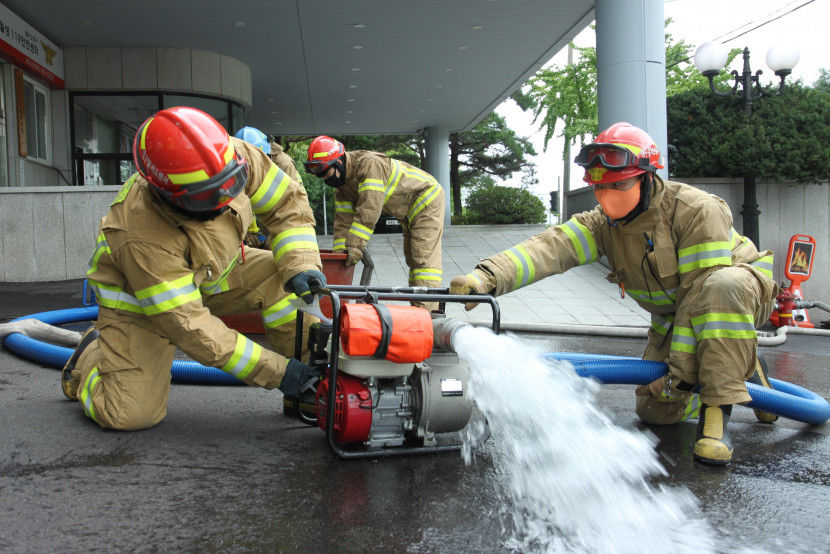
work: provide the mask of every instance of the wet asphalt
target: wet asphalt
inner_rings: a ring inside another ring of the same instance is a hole
[[[506,534],[497,515],[502,502],[493,483],[499,478],[493,441],[484,446],[473,466],[466,466],[457,453],[351,461],[342,461],[330,452],[323,432],[282,415],[280,393],[251,388],[173,385],[166,420],[151,430],[126,433],[103,431],[84,417],[79,404],[65,400],[58,385],[58,371],[20,358],[0,348],[0,552],[80,551],[389,552],[490,552],[507,550]],[[619,427],[645,429],[658,437],[657,452],[669,475],[652,479],[655,485],[685,486],[697,497],[703,515],[716,531],[719,552],[829,552],[827,516],[830,510],[830,441],[827,422],[817,427],[782,419],[772,425],[757,423],[750,408],[735,407],[730,425],[735,451],[734,463],[723,469],[692,462],[696,423],[650,428],[639,423],[633,411],[633,385],[605,385],[599,390],[598,403]],[[830,340],[821,337],[791,336],[783,346],[762,349],[774,377],[795,383],[830,398]],[[0,285],[0,322],[25,314],[80,305],[79,284],[72,282],[35,286]],[[548,351],[640,355],[645,340],[576,336],[522,335],[527,340]]]

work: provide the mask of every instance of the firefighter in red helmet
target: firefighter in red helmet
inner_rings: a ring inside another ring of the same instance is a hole
[[[335,188],[334,250],[345,250],[348,254],[347,264],[352,265],[361,260],[365,249],[374,232],[375,226],[382,214],[396,217],[401,223],[403,230],[405,260],[409,268],[409,286],[437,288],[442,286],[442,263],[441,250],[445,205],[443,188],[432,175],[405,162],[393,159],[381,153],[359,150],[346,152],[342,143],[327,136],[318,136],[310,143],[305,167],[308,172],[323,179],[326,184]],[[436,303],[416,303],[428,309],[437,308]]]
[[[67,397],[81,402],[86,415],[105,428],[128,430],[148,428],[165,418],[170,384],[170,370],[176,346],[204,365],[220,368],[250,385],[280,389],[286,396],[299,397],[317,376],[309,366],[293,357],[296,311],[290,303],[295,294],[310,302],[314,289],[325,286],[314,230],[315,223],[304,188],[276,167],[262,151],[243,141],[232,137],[208,114],[190,107],[176,107],[160,111],[139,126],[132,151],[138,171],[125,182],[100,225],[96,248],[87,275],[99,302],[98,320],[85,334],[61,373],[62,390]],[[261,310],[271,351],[225,325],[216,315],[254,310]],[[240,243],[256,215],[274,236],[272,251],[245,248]]]
[[[575,161],[585,169],[584,179],[592,188],[599,205],[479,263],[471,273],[453,278],[449,292],[457,294],[481,293],[504,294],[545,277],[606,257],[612,270],[608,278],[651,314],[651,327],[643,359],[668,362],[668,374],[636,390],[636,411],[643,421],[653,424],[671,424],[699,416],[694,458],[702,462],[725,466],[732,460],[733,451],[727,425],[733,404],[750,402],[744,379],[769,386],[757,356],[756,327],[768,319],[778,290],[772,275],[773,254],[769,251],[759,252],[751,241],[735,232],[729,208],[722,199],[690,186],[661,179],[656,172],[664,166],[658,147],[646,132],[627,123],[615,123],[582,148]],[[756,410],[757,419],[771,424],[777,416]]]

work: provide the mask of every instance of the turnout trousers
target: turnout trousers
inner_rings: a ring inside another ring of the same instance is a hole
[[[72,376],[79,377],[80,384],[76,395],[87,415],[102,427],[119,430],[138,430],[154,426],[166,417],[175,346],[155,328],[151,319],[141,315],[100,307],[96,327],[101,335],[82,352]],[[203,296],[203,303],[215,316],[259,310],[272,317],[266,319],[266,337],[275,351],[285,357],[295,357],[296,312],[287,301],[294,295],[285,291],[277,279],[273,256],[266,250],[246,249],[246,260],[231,272],[238,275],[229,280],[236,284],[231,289],[211,296]],[[304,334],[315,319],[304,316]],[[277,369],[280,376],[270,380],[278,383],[287,360]],[[307,347],[303,344],[303,356],[307,356]]]
[[[766,322],[774,306],[775,290],[771,295],[754,271],[745,264],[717,269],[691,289],[685,301],[694,307],[690,312],[689,321],[674,321],[669,332],[661,333],[652,326],[649,332],[649,341],[643,356],[645,360],[668,361],[670,373],[688,383],[700,386],[700,403],[715,406],[747,402],[751,400],[744,382],[754,374],[757,357],[757,336],[754,329]],[[690,416],[692,392],[676,395],[676,401],[668,401],[647,396],[636,396],[636,412],[643,421],[654,424],[675,424]]]

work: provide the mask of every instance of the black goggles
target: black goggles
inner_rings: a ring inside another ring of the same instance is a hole
[[[304,167],[307,172],[313,175],[317,175],[325,171],[333,162],[327,162],[320,160],[314,160],[310,161],[304,161]]]
[[[171,194],[171,201],[182,208],[194,212],[208,212],[216,210],[227,204],[244,189],[248,174],[248,166],[244,159],[236,157],[216,175],[204,181],[187,185],[183,192]]]
[[[587,169],[599,165],[611,170],[621,170],[630,167],[639,167],[640,157],[624,147],[615,144],[603,143],[594,143],[583,146],[574,161],[580,166]]]

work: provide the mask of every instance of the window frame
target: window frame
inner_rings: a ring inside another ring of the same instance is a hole
[[[75,97],[90,96],[144,96],[157,97],[157,111],[163,110],[165,96],[186,96],[218,100],[226,103],[228,121],[232,127],[235,122],[233,118],[233,105],[242,107],[241,103],[227,99],[204,94],[165,90],[161,91],[95,90],[86,90],[82,91],[68,91],[70,131],[70,149],[73,169],[72,174],[72,180],[73,186],[85,186],[79,176],[83,175],[83,165],[85,160],[106,160],[132,161],[132,153],[90,153],[76,152],[75,101]],[[233,135],[237,129],[229,129],[229,134]],[[240,127],[245,125],[242,120]]]
[[[33,162],[52,167],[53,150],[52,139],[52,120],[51,93],[50,89],[23,73],[24,89],[24,117],[26,105],[25,84],[31,85],[36,96],[39,92],[44,98],[44,146],[46,153],[46,157],[42,158],[35,155],[29,151],[28,146],[29,135],[28,128],[28,122],[29,118],[25,117],[26,124],[27,150],[25,159]],[[37,107],[35,103],[32,109],[36,112]],[[36,120],[34,128],[38,128]],[[35,143],[37,143],[37,137],[35,137]]]

